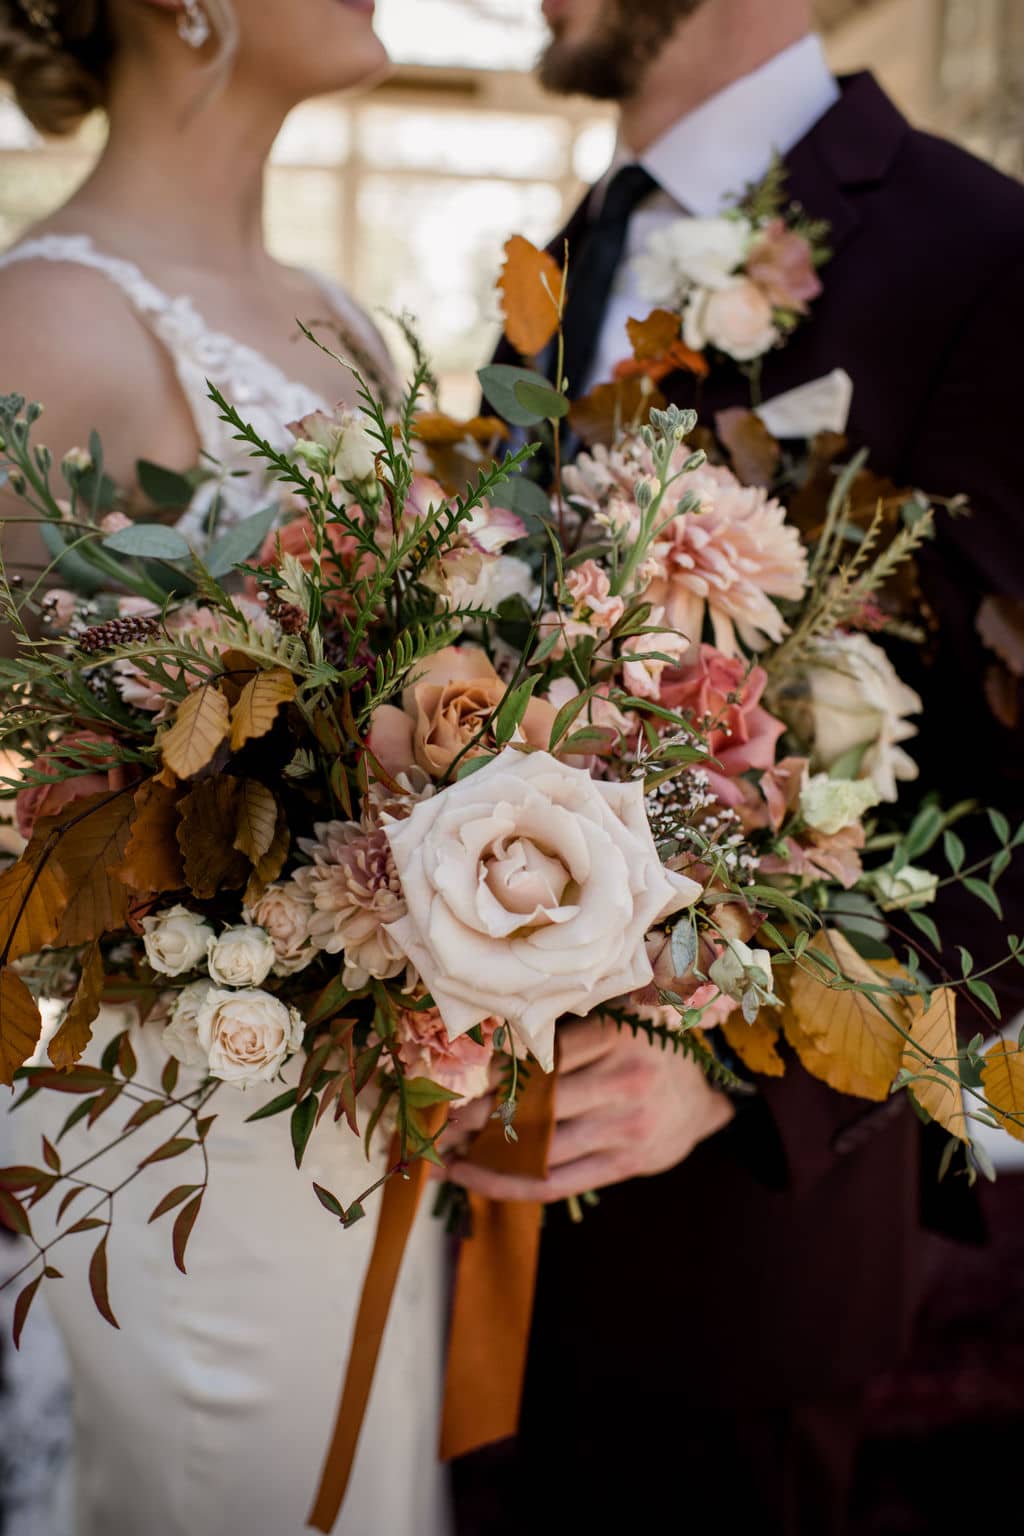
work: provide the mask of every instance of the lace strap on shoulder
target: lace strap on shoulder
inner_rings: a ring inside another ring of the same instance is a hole
[[[79,265],[104,274],[126,297],[134,309],[144,316],[153,317],[168,312],[173,306],[174,301],[147,279],[133,263],[98,250],[87,235],[49,234],[28,239],[0,255],[0,269],[19,263],[38,260]]]

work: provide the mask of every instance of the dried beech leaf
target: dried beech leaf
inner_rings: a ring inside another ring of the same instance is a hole
[[[627,320],[626,327],[634,357],[638,362],[655,361],[661,359],[674,343],[680,339],[682,328],[682,317],[680,313],[662,308],[657,308],[643,320],[632,318]]]
[[[569,424],[588,448],[600,444],[609,445],[628,427],[647,423],[652,409],[663,409],[666,403],[665,397],[644,378],[633,378],[598,385],[587,395],[573,402],[569,414]]]
[[[1001,595],[991,595],[982,600],[976,620],[977,631],[985,645],[996,654],[1015,677],[1024,677],[1024,601]]]
[[[495,416],[476,417],[465,420],[459,420],[440,412],[422,412],[416,416],[414,423],[414,437],[428,446],[453,446],[468,439],[480,443],[489,443],[496,439],[505,440],[509,435],[507,425]]]
[[[522,236],[514,235],[504,245],[505,261],[498,284],[505,321],[505,333],[511,343],[523,357],[533,357],[547,345],[558,330],[558,306],[562,285],[562,270],[551,255],[538,249]]]
[[[276,667],[258,673],[243,689],[231,714],[231,747],[237,752],[247,741],[264,736],[273,728],[279,708],[295,697],[296,683],[291,673],[282,668]]]
[[[283,809],[278,807],[273,839],[266,851],[256,860],[244,894],[245,905],[252,905],[261,898],[267,888],[280,874],[286,861],[291,842],[291,836],[287,816]]]
[[[256,864],[269,850],[274,840],[278,819],[278,808],[274,793],[263,784],[255,780],[243,780],[238,795],[238,811],[234,847]]]
[[[1024,1052],[1000,1039],[986,1054],[981,1074],[984,1093],[990,1110],[1006,1131],[1016,1139],[1024,1141]]]
[[[951,1134],[963,1140],[968,1139],[960,1086],[929,1068],[931,1058],[939,1058],[953,1070],[957,1071],[956,997],[953,988],[940,988],[933,993],[926,1010],[918,998],[909,1002],[911,1042],[904,1042],[902,1064],[908,1071],[928,1073],[927,1079],[912,1083],[910,1090],[917,1101],[935,1121]]]
[[[41,850],[52,833],[61,833],[50,858],[62,870],[69,894],[55,943],[61,948],[85,944],[105,933],[116,931],[127,923],[131,894],[115,873],[122,867],[135,809],[131,795],[102,793],[72,803],[58,816],[37,824],[27,856]]]
[[[219,679],[219,686],[232,706],[236,704],[243,689],[261,669],[257,661],[241,652],[230,649],[222,653],[220,660],[223,669]]]
[[[191,692],[178,704],[174,722],[159,738],[163,761],[180,779],[188,779],[209,763],[230,730],[230,707],[226,697],[215,684],[206,683]]]
[[[184,856],[186,884],[198,899],[211,899],[223,889],[236,889],[244,883],[250,868],[249,861],[233,846],[238,817],[240,781],[229,775],[200,781],[180,803],[181,817],[177,832],[177,842]]]
[[[176,837],[177,828],[180,816],[178,791],[152,778],[145,781],[135,795],[135,816],[118,877],[129,889],[139,894],[160,893],[180,888],[184,883],[184,868]]]
[[[32,1056],[41,1035],[42,1021],[37,1003],[19,976],[6,966],[0,973],[0,1083],[13,1087],[14,1073]]]
[[[9,961],[37,952],[56,938],[69,894],[67,881],[60,866],[50,859],[35,873],[43,857],[42,846],[36,846],[32,851],[26,850],[22,857],[0,876],[0,956]]]
[[[1020,681],[1001,663],[997,662],[986,668],[983,683],[985,696],[993,715],[1002,725],[1011,730],[1016,729],[1021,717],[1020,699],[1021,689]]]
[[[61,1069],[73,1067],[78,1061],[92,1037],[92,1025],[100,1011],[104,981],[104,964],[98,940],[92,943],[83,962],[79,983],[61,1025],[49,1042],[47,1054],[54,1067]]]
[[[746,485],[766,487],[771,485],[781,459],[781,446],[755,413],[739,406],[718,412],[715,418],[717,435],[729,454],[737,477]]]
[[[876,994],[877,1005],[859,992],[830,988],[802,969],[795,969],[788,983],[788,1004],[783,1013],[785,1036],[808,1071],[838,1091],[881,1102],[887,1099],[901,1062],[904,1038],[880,1010],[907,1025],[906,1011],[895,997]],[[830,957],[850,980],[875,985],[886,981],[886,965],[870,966],[838,930],[828,930],[815,936],[808,948]]]
[[[781,1034],[781,1023],[766,1017],[763,1008],[753,1024],[748,1025],[738,1010],[728,1016],[719,1027],[725,1040],[747,1068],[761,1075],[778,1077],[785,1074],[785,1061],[777,1049]]]

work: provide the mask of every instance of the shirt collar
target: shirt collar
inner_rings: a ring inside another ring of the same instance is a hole
[[[737,201],[747,187],[766,174],[773,154],[787,155],[839,98],[839,88],[828,67],[822,46],[816,35],[808,34],[754,71],[736,81],[677,122],[639,157],[639,163],[647,169],[666,193],[691,215],[711,217]],[[637,162],[637,156],[620,140],[612,163],[597,192],[622,165]]]

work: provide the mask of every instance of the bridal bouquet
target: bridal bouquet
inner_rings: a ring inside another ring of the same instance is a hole
[[[117,1118],[120,1136],[163,1114],[170,1131],[138,1176],[204,1142],[215,1117],[214,1095],[274,1082],[295,1056],[302,1071],[251,1118],[289,1113],[296,1162],[325,1114],[367,1139],[386,1129],[396,1148],[382,1183],[436,1153],[447,1104],[499,1087],[496,1114],[513,1140],[522,1077],[553,1069],[560,1017],[596,1013],[696,1059],[735,1092],[789,1068],[783,1043],[832,1087],[879,1101],[901,1085],[951,1133],[950,1152],[970,1142],[970,1115],[1023,1135],[1024,1054],[956,1038],[956,999],[995,1011],[995,993],[964,950],[962,976],[943,973],[929,903],[942,880],[962,879],[996,912],[995,883],[1024,834],[991,812],[998,847],[982,869],[965,866],[955,824],[974,808],[925,803],[904,829],[890,812],[915,768],[905,749],[918,703],[871,634],[884,625],[887,585],[929,532],[933,513],[917,500],[879,509],[853,543],[855,464],[833,483],[820,525],[808,536],[764,485],[745,483],[710,442],[696,446],[694,414],[653,407],[564,470],[552,495],[523,474],[533,447],[493,459],[508,431],[498,418],[453,422],[430,399],[430,368],[421,362],[394,420],[359,378],[361,408],[293,422],[291,451],[277,452],[215,391],[217,407],[280,487],[274,504],[254,517],[191,544],[177,529],[119,511],[96,440],[55,468],[37,433],[41,408],[12,395],[0,401],[0,449],[11,489],[44,529],[63,588],[25,585],[0,568],[0,602],[18,648],[0,667],[6,783],[24,846],[0,878],[0,1081],[76,1097],[66,1125]],[[61,1232],[101,1232],[90,1279],[105,1317],[108,1202],[46,1140],[39,1166],[0,1170],[0,1214],[29,1238],[32,1207],[62,1188]],[[504,293],[518,333],[560,339],[562,276],[521,241]],[[535,369],[489,368],[482,382],[507,421],[555,435],[570,402]],[[161,1086],[140,1085],[127,1031],[96,1061],[83,1059],[101,1006],[128,1001],[167,1050]],[[206,1184],[172,1187],[152,1215],[174,1212],[173,1254],[181,1269]],[[368,1195],[313,1186],[323,1206],[346,1226],[363,1215]],[[17,1327],[43,1278],[59,1277],[39,1244]],[[40,1057],[42,999],[59,1000],[61,1018]],[[765,446],[737,422],[733,441],[749,454]],[[179,1065],[199,1069],[199,1088],[179,1089]],[[948,871],[922,863],[942,846]]]

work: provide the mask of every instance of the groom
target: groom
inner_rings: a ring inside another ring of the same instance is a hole
[[[543,1186],[458,1165],[453,1176],[494,1198],[549,1200],[519,1441],[461,1466],[464,1532],[755,1529],[765,1536],[832,1536],[845,1528],[867,1381],[901,1357],[914,1315],[922,1251],[921,1206],[934,1204],[938,1185],[903,1097],[879,1107],[836,1095],[793,1062],[752,1100],[727,1101],[687,1065],[586,1020],[564,1026],[551,1177]],[[570,394],[580,395],[630,352],[624,321],[647,313],[628,264],[663,221],[717,213],[768,169],[773,149],[785,156],[788,196],[831,227],[823,293],[786,346],[765,359],[761,389],[766,400],[843,367],[853,380],[850,444],[868,444],[875,471],[937,495],[968,494],[973,516],[948,518],[922,564],[922,585],[938,620],[931,667],[913,680],[925,696],[927,723],[914,745],[924,780],[948,802],[966,796],[1009,808],[1020,801],[1020,739],[991,715],[982,692],[987,658],[974,628],[980,601],[992,594],[1024,599],[1024,433],[1020,429],[1016,359],[1024,333],[1024,191],[963,152],[911,129],[869,74],[835,81],[812,34],[809,0],[544,0],[552,37],[540,70],[548,88],[619,103],[620,139],[613,166],[562,232],[587,302],[569,296]],[[701,415],[749,402],[749,384],[736,368],[717,365],[702,387]],[[989,939],[984,908],[970,896],[940,916],[982,963]],[[560,1201],[600,1186],[600,1203],[575,1226]],[[693,377],[678,373],[659,386],[678,405],[695,404]],[[1001,885],[1011,931],[1023,932],[1021,885]],[[1002,998],[1019,1007],[1019,968]]]

